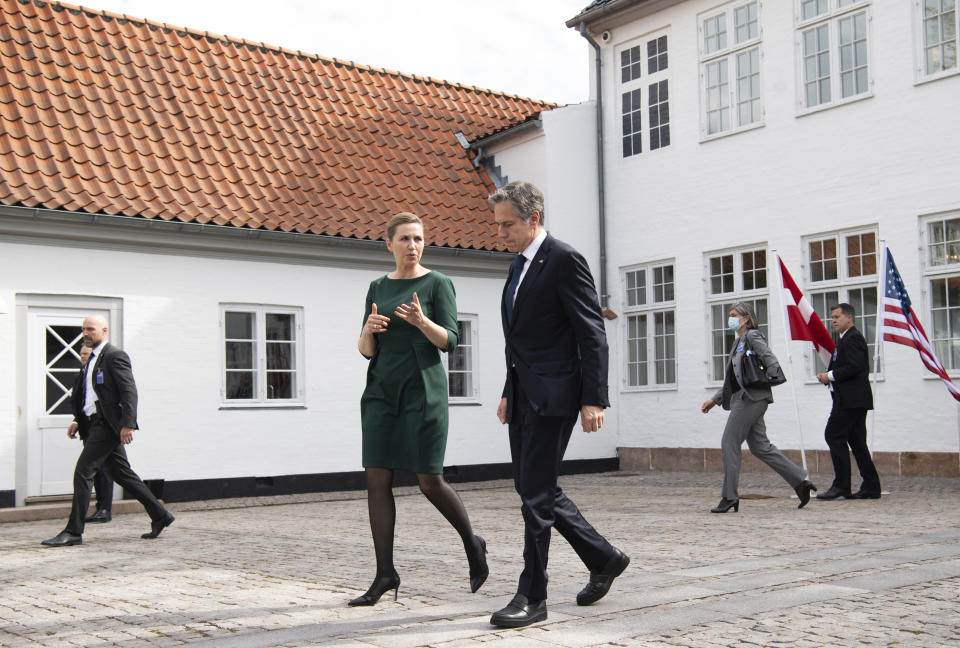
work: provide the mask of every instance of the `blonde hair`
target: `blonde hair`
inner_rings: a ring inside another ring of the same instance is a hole
[[[387,240],[392,240],[396,232],[396,230],[400,225],[413,223],[423,226],[423,222],[419,217],[412,213],[406,212],[400,212],[391,217],[387,224],[386,231]]]

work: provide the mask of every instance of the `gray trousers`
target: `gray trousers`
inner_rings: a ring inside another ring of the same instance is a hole
[[[722,497],[729,500],[737,500],[741,463],[741,445],[746,441],[751,453],[769,466],[788,482],[795,489],[806,477],[802,469],[785,457],[767,438],[765,423],[763,417],[768,406],[767,401],[753,401],[745,398],[742,391],[735,394],[731,400],[731,410],[724,430],[721,445],[724,474]]]

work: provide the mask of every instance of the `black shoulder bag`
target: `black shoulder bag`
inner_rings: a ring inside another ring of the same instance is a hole
[[[748,352],[744,354],[741,367],[741,377],[745,387],[771,387],[785,383],[787,379],[778,363],[773,371],[769,371],[760,357],[753,349],[745,333],[745,342]]]

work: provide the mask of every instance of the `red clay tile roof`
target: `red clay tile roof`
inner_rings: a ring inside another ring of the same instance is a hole
[[[0,204],[372,239],[380,238],[386,217],[399,211],[413,211],[428,220],[431,244],[497,250],[485,198],[494,189],[483,172],[475,169],[453,134],[459,130],[471,140],[528,118],[554,105],[499,93],[315,56],[70,5],[29,0],[0,0]]]

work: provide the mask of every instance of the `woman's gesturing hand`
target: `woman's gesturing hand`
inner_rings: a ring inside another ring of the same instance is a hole
[[[382,333],[386,331],[391,318],[378,314],[376,303],[373,302],[371,312],[364,326],[364,334]]]
[[[412,304],[402,304],[397,307],[394,314],[418,329],[422,329],[427,320],[424,315],[416,292],[413,292]]]

